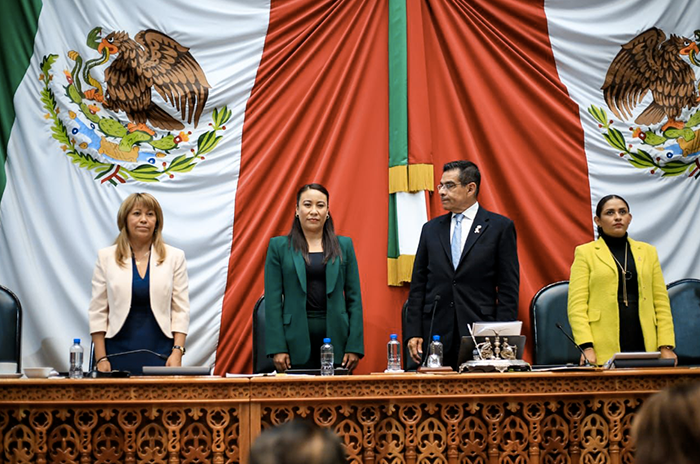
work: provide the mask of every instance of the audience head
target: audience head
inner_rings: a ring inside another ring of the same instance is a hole
[[[597,226],[597,231],[599,236],[603,234],[613,237],[623,237],[626,233],[632,218],[630,211],[629,205],[625,199],[617,195],[612,194],[602,197],[596,206],[596,214],[594,220]]]
[[[442,206],[447,210],[454,213],[461,213],[476,202],[480,186],[481,177],[480,172],[475,163],[468,161],[460,160],[446,163],[443,168],[443,172],[440,183],[437,189],[442,201]]]
[[[664,390],[650,397],[644,403],[634,419],[632,435],[636,445],[635,464],[697,464],[700,460],[700,383],[679,385]]]
[[[346,460],[345,450],[339,439],[332,431],[318,427],[312,421],[295,419],[294,420],[266,430],[255,440],[250,453],[250,464],[344,464]]]

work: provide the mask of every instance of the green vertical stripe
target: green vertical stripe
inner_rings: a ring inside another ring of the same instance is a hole
[[[42,5],[42,0],[12,0],[3,2],[0,12],[0,54],[3,58],[0,67],[0,120],[0,200],[6,184],[5,161],[7,157],[7,149],[11,130],[15,117],[13,97],[29,65],[33,52],[33,46],[36,33],[38,20]]]
[[[407,76],[407,23],[406,0],[389,0],[389,7],[388,47],[389,65],[389,167],[408,165],[408,153]]]
[[[398,234],[397,214],[396,197],[396,193],[392,194],[389,194],[389,210],[388,233],[388,241],[387,258],[398,258],[400,254]]]

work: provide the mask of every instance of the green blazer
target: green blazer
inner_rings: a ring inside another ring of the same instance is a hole
[[[302,364],[308,361],[311,349],[306,310],[306,266],[301,253],[292,249],[285,235],[271,238],[269,243],[265,265],[265,275],[266,351],[269,356],[279,353],[289,353],[292,366]],[[340,364],[346,351],[364,356],[363,329],[363,315],[358,267],[351,238],[338,236],[343,260],[336,259],[326,264],[327,320],[327,334],[334,348],[335,363]]]
[[[619,350],[618,268],[603,238],[598,240],[576,247],[574,260],[571,270],[568,299],[568,315],[574,338],[578,344],[592,342],[598,363],[603,364]],[[639,315],[646,351],[656,351],[659,346],[675,346],[673,322],[668,295],[656,250],[653,246],[646,243],[628,239],[638,275]]]

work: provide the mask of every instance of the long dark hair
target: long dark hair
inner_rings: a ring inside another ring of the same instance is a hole
[[[605,196],[600,199],[596,207],[596,217],[600,219],[602,212],[604,206],[609,200],[616,199],[622,200],[625,204],[629,213],[630,209],[628,202],[625,199],[618,195],[614,194],[610,194]],[[597,226],[597,233],[600,238],[603,234],[602,227]]]
[[[325,264],[330,260],[334,260],[336,257],[342,259],[342,254],[338,239],[334,229],[333,221],[329,210],[327,220],[325,221],[322,238],[323,254],[323,263]],[[308,265],[309,257],[308,244],[299,219],[295,214],[289,233],[287,234],[288,242],[293,249],[300,252]],[[326,188],[317,183],[310,183],[301,187],[297,193],[296,202],[298,207],[301,196],[306,190],[316,190],[325,195],[327,203],[329,205],[329,194]]]

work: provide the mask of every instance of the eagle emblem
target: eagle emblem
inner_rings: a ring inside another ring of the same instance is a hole
[[[150,29],[138,33],[133,41],[124,31],[112,32],[103,39],[96,50],[101,53],[106,48],[110,55],[118,56],[104,72],[107,91],[103,106],[114,111],[124,111],[131,122],[137,124],[149,123],[156,127],[167,130],[180,130],[184,128],[184,124],[171,116],[152,101],[152,90],[157,91],[163,99],[181,112],[181,120],[186,118],[189,125],[193,119],[196,128],[207,100],[210,86],[202,69],[186,48],[170,37],[156,30]]]
[[[65,82],[62,93],[56,91],[60,83],[54,82],[52,68],[59,58],[55,53],[43,57],[39,79],[44,83],[41,96],[47,119],[52,122],[52,137],[62,144],[61,148],[78,166],[95,172],[100,183],[115,186],[129,181],[158,182],[192,170],[216,147],[233,113],[226,107],[213,109],[210,129],[192,137],[203,115],[211,87],[202,68],[188,48],[164,33],[151,29],[138,32],[132,40],[126,31],[115,31],[102,38],[102,28],[96,27],[88,33],[86,43],[89,52],[98,54],[89,58],[74,50],[67,51],[65,62],[71,67],[64,70]],[[96,70],[104,66],[104,81]]]
[[[615,127],[615,121],[609,118],[605,109],[591,104],[588,111],[597,122],[607,143],[636,168],[648,170],[650,174],[660,173],[664,176],[677,176],[688,173],[688,177],[697,179],[700,175],[700,128],[700,120],[697,71],[700,67],[700,30],[695,31],[693,39],[671,34],[669,38],[662,30],[654,27],[641,33],[623,45],[609,66],[601,89],[605,103],[614,117],[630,128],[627,135]]]

